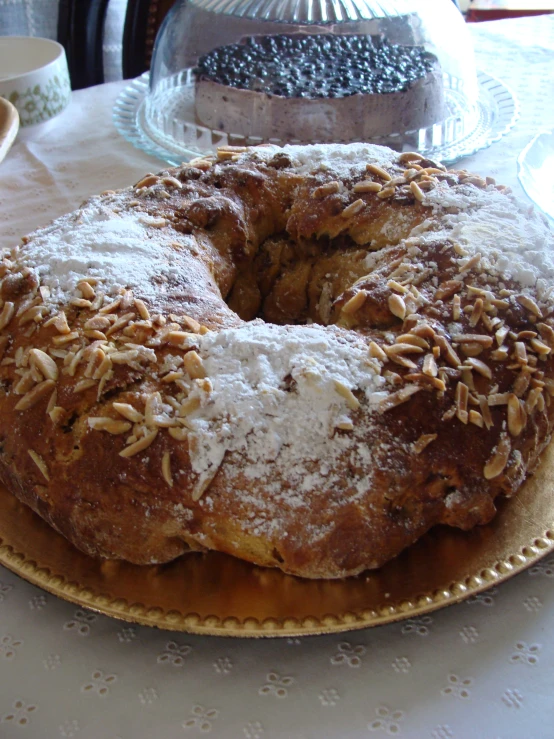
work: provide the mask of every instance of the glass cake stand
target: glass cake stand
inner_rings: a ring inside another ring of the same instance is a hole
[[[188,68],[179,73],[179,79],[168,80],[165,103],[157,114],[153,110],[147,111],[149,86],[149,72],[133,80],[119,95],[114,106],[113,119],[118,132],[136,147],[174,166],[198,156],[212,153],[220,145],[254,145],[263,143],[262,139],[233,135],[202,126],[195,120],[194,107],[195,84],[192,69]],[[503,82],[483,72],[477,71],[478,98],[473,118],[468,121],[467,116],[458,115],[463,103],[454,79],[444,76],[448,115],[444,122],[402,136],[402,142],[397,134],[372,138],[368,142],[402,150],[416,150],[445,164],[450,164],[489,146],[508,133],[519,117],[519,106],[514,94]],[[283,143],[271,139],[271,143]],[[445,137],[445,127],[449,129]]]
[[[518,178],[523,188],[527,194],[551,220],[554,224],[554,182],[552,176],[554,161],[554,130],[538,133],[524,149],[518,158]]]

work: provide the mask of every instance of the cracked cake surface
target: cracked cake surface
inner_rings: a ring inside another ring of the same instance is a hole
[[[305,577],[344,577],[385,563],[439,522],[466,529],[492,519],[497,495],[513,495],[536,464],[552,430],[554,322],[554,237],[546,222],[489,179],[443,167],[412,152],[398,154],[381,146],[351,145],[226,148],[177,168],[148,175],[128,190],[106,192],[25,238],[0,263],[0,477],[11,491],[87,554],[145,564],[168,561],[190,550],[214,549]]]

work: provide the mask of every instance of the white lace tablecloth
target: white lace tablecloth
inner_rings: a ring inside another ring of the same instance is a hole
[[[0,739],[143,739],[211,736],[249,739],[393,736],[440,739],[537,739],[554,737],[554,557],[549,557],[497,588],[429,616],[345,635],[282,640],[238,640],[175,634],[129,625],[84,611],[44,593],[0,567]],[[72,105],[57,119],[24,132],[0,168],[0,247],[11,246],[22,234],[75,207],[89,194],[126,185],[161,165],[120,139],[111,124],[111,109],[122,82],[74,93]],[[480,67],[508,83],[520,98],[523,117],[507,138],[466,161],[465,166],[519,189],[516,179],[516,156],[538,129],[554,126],[554,16],[473,26]]]

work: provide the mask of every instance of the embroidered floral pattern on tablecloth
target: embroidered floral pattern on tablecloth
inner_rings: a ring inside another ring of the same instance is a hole
[[[421,617],[408,619],[401,627],[401,634],[416,634],[419,636],[428,636],[430,632],[430,627],[433,622],[432,616],[423,616]]]
[[[378,718],[368,725],[368,729],[371,731],[382,731],[391,736],[399,735],[401,732],[401,725],[404,719],[404,712],[400,710],[393,710],[386,706],[382,705],[375,710]]]
[[[471,696],[470,686],[474,683],[472,678],[461,678],[454,674],[450,674],[448,677],[448,685],[441,689],[441,694],[445,696],[451,696],[463,700],[468,700]]]
[[[60,736],[64,739],[74,739],[79,734],[80,730],[80,726],[78,720],[68,720],[59,726]]]
[[[12,590],[12,586],[9,584],[4,583],[0,581],[0,603],[2,603],[9,592]]]
[[[320,701],[323,706],[336,706],[340,699],[340,695],[338,691],[334,688],[324,688],[318,696]]]
[[[73,618],[65,623],[63,627],[65,631],[72,631],[82,636],[88,636],[90,633],[91,626],[98,618],[96,614],[81,609],[75,611]]]
[[[515,649],[510,658],[510,662],[531,665],[536,665],[539,660],[538,654],[541,652],[541,645],[537,644],[533,644],[529,645],[525,642],[519,642],[515,644]]]
[[[152,687],[147,687],[138,693],[139,699],[142,705],[150,705],[159,699],[159,695],[157,690]]]
[[[250,721],[243,727],[243,732],[246,739],[261,739],[265,732],[264,728],[261,722],[257,721]]]
[[[191,717],[183,722],[182,727],[187,730],[196,729],[203,733],[208,733],[212,731],[213,722],[219,717],[219,710],[214,708],[206,708],[200,705],[196,705],[190,710]]]
[[[101,697],[105,697],[109,694],[111,685],[116,682],[118,676],[111,674],[105,675],[103,671],[99,670],[95,670],[91,676],[92,680],[81,687],[81,693],[94,693]]]
[[[7,660],[13,660],[17,653],[18,648],[23,644],[23,640],[12,638],[11,635],[4,635],[0,640],[0,658]]]
[[[362,663],[362,657],[366,652],[366,647],[362,645],[358,645],[354,646],[348,642],[341,642],[338,646],[337,652],[330,659],[332,665],[346,665],[352,668],[358,668]]]
[[[520,691],[516,688],[507,688],[502,697],[502,702],[509,708],[520,709],[523,703],[523,696]]]
[[[282,676],[275,672],[269,672],[266,677],[267,682],[259,688],[259,694],[263,696],[272,696],[278,698],[285,698],[288,694],[288,689],[294,682],[294,678],[290,676]]]
[[[544,576],[550,578],[554,577],[554,558],[548,558],[541,560],[529,568],[528,572],[531,577],[538,576]]]
[[[174,641],[170,641],[166,645],[165,651],[158,655],[157,660],[158,664],[169,664],[177,668],[182,667],[185,661],[185,657],[191,652],[191,647],[188,645],[181,645]]]
[[[28,724],[32,715],[37,711],[38,706],[34,704],[28,704],[22,700],[17,700],[12,704],[12,709],[0,716],[0,723],[8,723],[17,725],[23,727]]]

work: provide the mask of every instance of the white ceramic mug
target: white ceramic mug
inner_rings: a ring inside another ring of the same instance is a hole
[[[0,38],[0,96],[8,100],[18,109],[22,127],[46,121],[60,113],[68,105],[71,95],[71,89],[66,57],[64,48],[56,41],[35,37],[25,37],[8,36]]]

